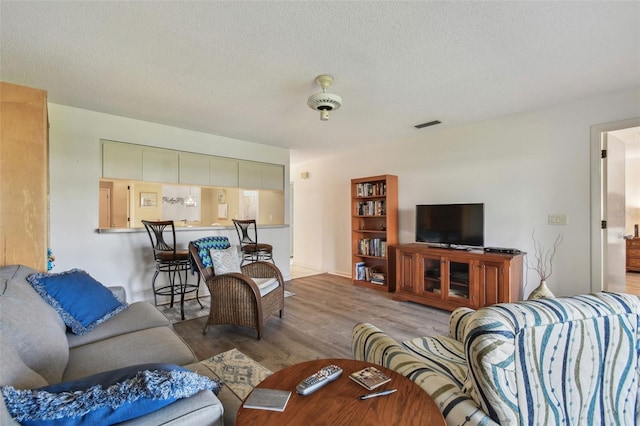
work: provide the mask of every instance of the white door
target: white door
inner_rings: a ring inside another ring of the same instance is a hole
[[[625,282],[625,242],[624,238],[625,226],[625,144],[616,138],[608,137],[607,133],[603,133],[603,147],[606,151],[606,156],[603,160],[603,194],[605,194],[603,201],[603,219],[606,220],[607,226],[603,231],[602,242],[603,263],[605,267],[603,289],[615,288],[624,288]]]

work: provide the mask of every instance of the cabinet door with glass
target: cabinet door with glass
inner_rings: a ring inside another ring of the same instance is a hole
[[[473,294],[472,290],[473,274],[473,261],[461,258],[422,254],[420,254],[420,268],[422,275],[420,288],[416,289],[418,294],[423,297],[437,299],[440,303],[451,307],[466,306],[470,307],[473,306]]]
[[[445,272],[446,280],[444,280],[443,298],[458,305],[472,307],[473,303],[472,283],[473,279],[473,261],[468,259],[458,259],[454,256],[446,259],[443,264],[443,268]]]

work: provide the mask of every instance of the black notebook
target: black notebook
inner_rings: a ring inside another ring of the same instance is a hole
[[[247,398],[243,405],[244,408],[260,409],[267,410],[278,411],[283,412],[291,395],[291,391],[261,388],[255,388]]]

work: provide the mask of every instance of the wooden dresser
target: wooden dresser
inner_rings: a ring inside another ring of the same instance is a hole
[[[634,237],[626,240],[626,270],[640,272],[640,237]]]

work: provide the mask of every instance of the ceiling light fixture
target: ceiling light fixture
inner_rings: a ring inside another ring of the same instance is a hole
[[[320,119],[323,121],[329,121],[329,111],[336,110],[340,108],[342,104],[342,99],[340,96],[326,92],[326,90],[333,82],[333,77],[329,75],[320,75],[316,77],[315,81],[322,87],[323,91],[309,96],[307,103],[310,108],[315,110],[320,111]]]
[[[184,198],[183,203],[184,207],[197,207],[197,202],[191,193],[191,187],[190,187],[188,196]]]

